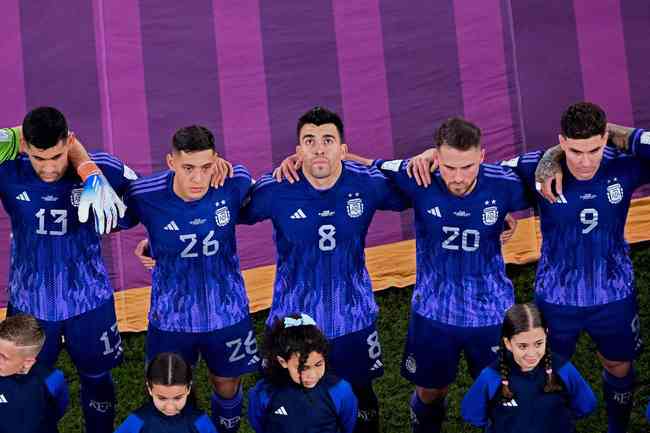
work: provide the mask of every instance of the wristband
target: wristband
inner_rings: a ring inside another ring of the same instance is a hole
[[[94,174],[100,174],[101,170],[98,167],[93,161],[89,160],[82,163],[77,167],[77,173],[84,183],[88,177]]]

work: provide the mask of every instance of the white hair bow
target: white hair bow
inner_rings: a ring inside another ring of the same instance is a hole
[[[284,328],[288,328],[296,326],[305,326],[312,325],[316,326],[316,323],[313,318],[306,314],[302,313],[300,318],[295,319],[291,317],[284,317]]]

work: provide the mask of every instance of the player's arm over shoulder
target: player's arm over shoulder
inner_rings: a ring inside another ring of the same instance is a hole
[[[16,127],[12,128],[4,128],[0,129],[0,163],[8,160],[12,160],[16,158],[20,151],[21,135],[20,128]]]

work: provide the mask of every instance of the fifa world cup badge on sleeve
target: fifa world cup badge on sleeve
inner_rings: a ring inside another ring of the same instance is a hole
[[[215,212],[215,220],[218,226],[223,227],[227,225],[230,221],[230,215],[229,210],[227,206],[225,206],[225,200],[221,200],[220,202],[216,202],[214,205],[218,207]]]
[[[617,178],[613,178],[613,182],[617,182],[607,186],[607,195],[608,199],[611,204],[616,204],[622,201],[623,197],[623,189],[620,183],[618,183]]]
[[[640,140],[641,144],[650,145],[650,132],[645,132],[641,134]]]
[[[349,200],[347,202],[347,212],[350,218],[356,218],[360,217],[363,213],[364,208],[363,201],[359,196],[359,193],[348,193]]]
[[[483,223],[486,225],[493,225],[497,222],[499,214],[498,207],[494,206],[489,206],[484,208],[482,216]],[[494,205],[496,202],[496,200],[489,201],[485,201],[485,205]]]

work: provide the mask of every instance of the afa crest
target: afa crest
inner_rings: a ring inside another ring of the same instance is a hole
[[[357,196],[356,198],[352,198],[347,201],[347,214],[352,218],[358,218],[363,214],[364,208],[363,200]],[[358,193],[355,194],[358,196]]]
[[[622,201],[624,193],[623,194],[623,189],[620,183],[615,183],[607,187],[607,195],[608,201],[612,204],[616,204]]]
[[[221,206],[216,209],[215,214],[215,221],[219,227],[223,227],[229,224],[230,220],[230,213],[228,208],[225,204],[225,199],[220,202],[215,203],[215,206]]]
[[[71,197],[70,195],[71,202],[74,207],[79,207],[81,195],[83,190],[83,188],[79,188],[77,189],[73,189],[71,192]]]
[[[499,211],[497,206],[489,206],[483,209],[482,220],[484,224],[489,226],[495,224],[498,220],[499,215]],[[490,203],[487,200],[485,204],[493,204],[496,202],[493,199]]]

